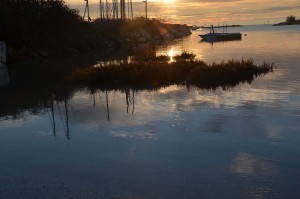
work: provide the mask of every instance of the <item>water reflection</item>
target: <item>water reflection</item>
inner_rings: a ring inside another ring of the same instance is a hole
[[[50,104],[51,112],[51,122],[53,130],[53,134],[55,138],[56,136],[56,126],[55,117],[54,106],[54,102],[53,95],[51,95],[51,100],[50,98],[51,106]]]
[[[229,39],[218,40],[214,39],[202,39],[198,42],[203,43],[210,43],[213,47],[214,43],[220,43],[235,42],[240,41],[243,39],[241,38],[231,38]]]
[[[55,102],[58,104],[63,103],[64,117],[65,123],[64,125],[66,137],[70,139],[69,110],[69,101],[73,98],[75,93],[82,89],[80,85],[76,85],[68,81],[68,74],[73,70],[75,59],[70,61],[59,62],[60,64],[53,66],[53,61],[42,64],[30,66],[33,73],[29,70],[23,71],[21,68],[25,66],[16,67],[15,72],[17,75],[14,76],[10,85],[1,89],[1,94],[0,103],[1,107],[0,112],[0,117],[5,117],[11,115],[16,118],[20,117],[24,111],[28,111],[33,114],[41,114],[47,109],[51,109],[51,123],[53,130],[53,134],[55,137],[57,130],[57,124],[54,112],[55,112]],[[169,93],[173,88],[176,92],[181,85],[185,85],[186,89],[188,90],[194,87],[198,89],[204,88],[209,90],[212,89],[216,89],[220,86],[217,82],[212,85],[204,81],[204,86],[200,84],[192,85],[188,83],[179,81],[176,86],[174,82],[163,79],[161,83],[157,82],[151,82],[145,85],[143,84],[125,85],[116,83],[96,85],[88,89],[93,99],[93,106],[96,107],[96,97],[98,91],[103,91],[105,94],[104,101],[100,96],[100,100],[104,102],[104,110],[107,120],[111,121],[111,113],[109,96],[110,92],[118,92],[125,93],[126,112],[134,115],[135,109],[135,94],[138,90],[142,91],[145,90],[150,91],[165,92]],[[251,75],[250,79],[234,80],[226,85],[222,85],[222,89],[226,90],[246,81],[250,84],[255,77]],[[88,65],[98,66],[96,59],[98,57],[93,55],[91,59],[81,65],[77,65],[77,68],[85,67]],[[152,49],[143,54],[144,58],[139,57],[139,59],[143,59],[156,56],[156,51]],[[25,79],[20,75],[17,74],[21,72]],[[122,62],[125,60],[120,60],[118,61]],[[62,66],[65,70],[61,70]],[[60,111],[58,115],[62,115]]]
[[[257,167],[256,162],[257,162],[254,156],[251,155],[246,153],[240,153],[234,158],[233,163],[234,164],[230,166],[230,171],[241,174],[245,174],[247,175],[256,173],[254,172],[256,165]]]
[[[66,136],[69,141],[70,137],[70,133],[69,122],[69,112],[68,108],[67,101],[68,100],[64,99],[65,116],[66,130]]]
[[[56,117],[57,113],[56,112],[58,112],[58,116],[59,115],[62,121],[64,117],[64,129],[65,135],[68,140],[70,139],[70,132],[69,115],[68,100],[67,98],[63,99],[63,101],[64,115],[61,111],[60,106],[60,102],[58,101],[56,101],[56,109],[55,108],[55,102],[54,104],[55,99],[54,98],[52,93],[50,96],[49,109],[46,106],[45,111],[47,111],[50,109],[50,124],[51,122],[53,136],[56,137],[57,135],[57,128]],[[56,110],[57,109],[57,111]]]
[[[278,198],[277,194],[278,190],[273,190],[275,189],[271,186],[275,183],[272,179],[278,174],[278,167],[277,163],[269,159],[265,158],[260,158],[248,153],[239,152],[233,159],[233,162],[229,169],[229,172],[235,173],[241,176],[246,180],[250,178],[250,179],[254,179],[258,183],[252,183],[247,187],[245,195],[247,196],[246,198],[264,199],[265,198]]]
[[[49,115],[49,124],[51,125],[53,137],[56,137],[59,130],[62,126],[64,134],[67,139],[71,139],[74,125],[81,124],[90,128],[100,128],[110,126],[116,127],[112,132],[113,137],[135,138],[139,139],[144,138],[154,138],[152,132],[141,129],[130,130],[118,129],[120,127],[136,125],[141,126],[153,121],[172,118],[170,125],[187,132],[196,127],[191,120],[182,115],[183,112],[193,113],[195,111],[200,114],[198,118],[202,118],[200,124],[195,128],[206,133],[227,133],[234,121],[239,121],[240,125],[246,125],[247,128],[244,127],[244,133],[263,135],[271,139],[278,139],[281,135],[282,127],[273,123],[267,124],[263,124],[264,118],[261,117],[261,112],[258,108],[260,102],[262,106],[271,107],[281,101],[283,96],[278,95],[274,95],[273,104],[265,99],[272,97],[272,92],[259,92],[255,97],[252,89],[248,86],[242,86],[240,89],[228,91],[218,90],[213,92],[200,90],[194,88],[190,88],[187,94],[187,87],[174,85],[154,91],[137,91],[133,89],[127,89],[116,91],[102,90],[90,90],[86,89],[78,91],[67,97],[60,96],[56,93],[51,95],[42,102],[37,103],[28,109],[33,115]],[[239,107],[240,112],[234,114],[224,112],[206,115],[201,114],[207,107],[219,109],[222,108],[235,108]],[[16,118],[28,117],[21,112],[11,113]],[[11,120],[11,117],[2,117],[2,120]],[[256,131],[252,133],[251,126],[255,127]],[[23,105],[19,103],[20,109]]]
[[[69,140],[71,137],[70,119],[74,119],[78,122],[84,122],[85,117],[92,116],[88,118],[88,122],[97,120],[98,116],[96,116],[99,112],[103,111],[105,118],[107,122],[111,122],[111,107],[113,103],[114,99],[117,99],[117,106],[122,104],[119,99],[122,99],[122,96],[125,96],[124,104],[126,104],[126,110],[117,110],[119,111],[123,111],[127,113],[133,115],[135,111],[135,91],[131,89],[127,89],[120,91],[112,91],[104,90],[106,91],[95,90],[91,91],[87,90],[80,91],[71,96],[62,99],[58,96],[53,94],[50,95],[49,99],[44,99],[46,104],[37,104],[30,108],[29,107],[29,111],[34,109],[39,110],[36,114],[45,114],[49,113],[49,122],[51,125],[53,137],[57,136],[58,127],[62,125],[64,130],[66,138]],[[11,113],[16,119],[18,118],[27,117],[25,115],[17,113]],[[92,105],[93,109],[86,109],[85,107],[86,103]],[[11,118],[7,116],[0,118],[4,121]],[[136,132],[133,137],[141,137],[139,132]],[[81,104],[76,100],[84,101],[85,105]],[[86,96],[91,96],[90,100],[86,100]],[[113,110],[114,114],[116,109],[114,105]],[[62,124],[57,123],[62,120]],[[117,135],[116,131],[112,135]],[[83,112],[79,111],[82,107]],[[96,115],[92,114],[95,110]],[[72,108],[70,111],[70,105]],[[116,122],[116,118],[115,120],[112,122]]]
[[[119,138],[126,138],[143,139],[155,139],[155,135],[153,131],[148,131],[148,132],[144,130],[136,131],[129,131],[121,130],[119,131],[113,131],[111,132],[111,136]]]
[[[266,131],[267,135],[270,139],[278,139],[282,136],[282,132],[283,130],[281,126],[274,124],[272,125],[267,127]]]
[[[9,76],[6,65],[5,65],[0,62],[0,87],[9,84],[10,78],[9,80]]]
[[[129,107],[131,103],[132,105],[132,110],[131,112],[133,115],[134,111],[134,90],[132,90],[132,97],[131,94],[131,90],[129,89],[125,89],[126,98],[127,110],[127,114],[129,111]]]
[[[175,50],[191,50],[209,61],[220,61],[238,57],[252,57],[258,62],[271,60],[279,64],[274,73],[256,79],[251,85],[243,84],[227,89],[206,90],[195,87],[172,85],[142,90],[126,87],[116,89],[111,87],[88,89],[66,84],[62,80],[64,76],[55,77],[56,70],[63,70],[68,75],[68,68],[98,65],[99,54],[82,60],[74,58],[70,60],[49,61],[50,67],[39,65],[35,68],[36,73],[30,74],[23,71],[24,76],[14,77],[10,86],[0,89],[0,177],[1,191],[8,198],[33,197],[38,198],[57,197],[56,193],[63,197],[116,198],[189,198],[294,198],[299,195],[299,153],[300,149],[299,118],[300,114],[299,69],[299,44],[295,44],[299,37],[299,33],[292,32],[293,40],[285,36],[290,32],[282,31],[276,34],[279,43],[270,41],[275,38],[272,32],[264,36],[261,32],[252,31],[248,37],[239,42],[219,43],[212,48],[210,44],[198,43],[198,36],[187,38],[163,49],[167,53],[173,46]],[[25,76],[31,78],[23,80]]]
[[[233,172],[242,175],[246,176],[251,175],[275,175],[277,172],[277,165],[273,162],[270,160],[263,158],[258,158],[248,153],[239,153],[234,157],[233,162],[229,169],[230,172]]]

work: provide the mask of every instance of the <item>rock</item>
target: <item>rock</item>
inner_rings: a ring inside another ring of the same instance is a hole
[[[149,34],[143,29],[141,29],[140,32],[140,36],[145,37],[147,36],[145,35]]]
[[[148,40],[153,41],[153,39],[150,34],[146,33],[144,37]]]
[[[153,36],[153,39],[156,40],[160,40],[162,38],[160,36],[156,34],[156,35]]]
[[[142,37],[141,37],[137,39],[137,42],[140,43],[146,43],[147,42],[146,38]]]
[[[10,59],[15,56],[15,50],[12,48],[8,46],[7,45],[6,53],[7,57],[6,55],[6,61]]]
[[[138,39],[140,36],[139,32],[137,31],[136,31],[131,34],[131,35],[134,40]]]
[[[174,36],[168,33],[162,36],[165,38],[163,39],[170,40],[174,39]]]
[[[126,38],[126,40],[125,38],[123,43],[130,43],[130,39]]]
[[[1,41],[0,42],[0,63],[6,63],[6,46],[5,42]]]
[[[178,30],[174,29],[171,29],[170,32],[171,33],[173,37],[177,38],[182,36],[182,32],[181,34]]]
[[[64,51],[68,54],[80,54],[80,51],[74,48],[65,48]]]
[[[39,56],[44,57],[48,57],[49,55],[47,51],[42,49],[38,49],[35,51]]]
[[[186,26],[181,26],[179,29],[179,31],[184,35],[182,36],[186,36],[192,34],[190,29]]]
[[[0,86],[4,86],[8,84],[9,82],[9,76],[6,65],[1,63],[0,64]]]
[[[114,42],[110,40],[106,40],[108,41],[103,42],[105,47],[110,48],[112,48],[114,46]],[[123,43],[125,41],[120,40],[116,41],[119,43]]]
[[[37,52],[33,51],[29,51],[27,54],[28,57],[31,58],[38,58],[39,56],[39,54]]]

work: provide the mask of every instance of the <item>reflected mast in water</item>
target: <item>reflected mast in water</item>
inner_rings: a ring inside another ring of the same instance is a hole
[[[64,99],[65,114],[66,122],[66,136],[69,141],[70,138],[69,123],[68,108],[67,103],[67,99]]]
[[[127,115],[128,113],[129,107],[130,95],[130,91],[131,90],[127,89],[125,91],[126,98],[127,110]]]
[[[129,89],[125,89],[126,100],[127,110],[127,115],[129,112],[129,107],[132,102],[132,115],[134,112],[134,92],[132,89],[132,98],[131,96],[131,92],[130,92],[131,90]]]
[[[51,110],[51,122],[53,129],[53,136],[56,137],[56,125],[55,121],[54,106],[54,101],[52,93],[51,95],[51,100],[50,98],[51,102],[51,108],[50,106]]]
[[[134,90],[131,92],[133,92],[132,99],[133,106],[132,111],[132,115],[134,112]]]
[[[106,101],[107,115],[107,119],[109,122],[110,118],[109,108],[108,99],[108,93],[106,90]]]
[[[96,104],[95,97],[95,93],[93,93],[93,105],[95,108]]]
[[[105,107],[103,102],[102,99],[101,94],[99,94],[99,97],[105,113],[106,115],[107,120],[109,121],[110,119],[109,107],[108,100],[108,94],[106,90],[106,107]]]

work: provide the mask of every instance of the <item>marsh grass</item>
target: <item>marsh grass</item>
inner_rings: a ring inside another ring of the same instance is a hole
[[[206,89],[215,89],[219,87],[225,88],[232,87],[245,82],[251,83],[255,77],[266,74],[273,71],[273,63],[264,63],[260,65],[256,65],[253,60],[230,60],[226,62],[208,64],[200,60],[194,60],[193,54],[182,54],[180,59],[179,57],[176,62],[169,63],[165,58],[157,58],[150,61],[135,61],[128,63],[122,63],[118,65],[112,65],[97,68],[93,67],[78,69],[70,75],[69,80],[73,83],[92,88],[114,88],[116,89],[125,87],[138,88],[158,88],[163,86],[167,86],[175,84],[180,85],[194,86]]]
[[[125,91],[129,89],[136,91],[144,89],[147,90],[154,90],[171,85],[179,85],[195,87],[201,89],[230,88],[244,82],[250,82],[256,77],[273,71],[273,64],[265,63],[256,66],[252,60],[230,60],[226,62],[207,64],[200,60],[169,62],[168,56],[160,56],[152,59],[133,61],[129,63],[123,61],[118,64],[113,64],[96,68],[90,65],[96,65],[100,54],[94,54],[87,57],[76,56],[63,60],[50,60],[46,62],[27,65],[27,64],[12,68],[10,72],[11,83],[6,87],[0,88],[0,117],[11,115],[16,118],[22,116],[23,110],[28,110],[32,113],[42,112],[51,107],[50,98],[57,102],[61,102],[71,98],[76,91],[87,88],[92,93],[98,90],[106,91],[115,90]],[[77,68],[74,69],[75,64]]]
[[[173,57],[174,60],[178,62],[183,61],[193,61],[195,59],[196,55],[188,52],[183,52],[179,55],[177,55]]]

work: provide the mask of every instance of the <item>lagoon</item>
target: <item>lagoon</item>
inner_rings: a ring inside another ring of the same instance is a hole
[[[28,94],[31,89],[25,90],[23,94],[6,91],[1,94],[0,139],[0,198],[147,198],[256,198],[300,198],[300,122],[300,67],[300,26],[274,27],[270,25],[235,27],[232,32],[242,32],[243,36],[242,41],[214,42],[201,42],[198,35],[206,30],[197,30],[190,36],[157,48],[156,54],[179,53],[183,51],[195,53],[197,57],[208,63],[226,61],[232,59],[245,59],[252,58],[256,63],[275,62],[274,72],[257,78],[250,84],[241,84],[233,88],[210,90],[173,85],[168,87],[145,90],[124,89],[120,90],[90,90],[83,88],[70,91],[65,87],[59,97],[51,94],[37,97]],[[64,64],[77,64],[79,63],[65,60]],[[85,65],[96,64],[89,60],[85,60]],[[105,57],[99,55],[99,64]],[[21,100],[22,104],[11,104]],[[13,97],[21,98],[14,101]]]

